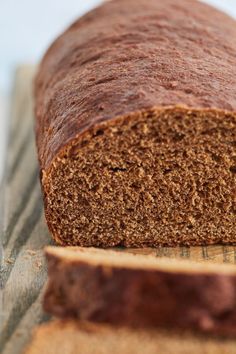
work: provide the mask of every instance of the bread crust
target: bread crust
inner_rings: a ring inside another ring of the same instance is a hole
[[[53,43],[43,59],[37,75],[35,89],[36,134],[39,160],[42,171],[48,169],[61,150],[70,145],[73,140],[88,129],[103,122],[109,123],[114,118],[154,107],[176,106],[180,104],[188,107],[204,109],[209,108],[236,112],[236,76],[232,74],[236,72],[236,25],[233,19],[209,6],[193,0],[183,0],[180,5],[173,0],[159,1],[151,0],[120,0],[106,3],[86,15],[77,21]]]

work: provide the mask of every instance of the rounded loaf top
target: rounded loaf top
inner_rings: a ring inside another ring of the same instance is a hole
[[[233,19],[209,6],[194,0],[183,0],[179,2],[172,0],[117,0],[108,2],[89,13],[77,21],[52,44],[42,61],[36,79],[36,133],[40,164],[42,169],[47,169],[57,153],[79,134],[100,122],[104,122],[114,118],[149,108],[181,105],[198,109],[210,108],[236,112],[236,23]]]

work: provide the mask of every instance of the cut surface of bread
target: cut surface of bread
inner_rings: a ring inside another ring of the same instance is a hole
[[[190,332],[178,332],[159,330],[135,330],[127,328],[119,328],[115,329],[111,327],[102,325],[98,326],[90,323],[79,323],[75,321],[64,321],[56,320],[41,326],[35,330],[32,340],[25,354],[57,354],[61,353],[66,354],[135,354],[204,354],[235,354],[236,344],[236,340],[213,338],[195,335]]]
[[[224,14],[200,2],[192,0],[183,0],[177,6],[175,0],[119,0],[105,3],[76,22],[54,42],[43,59],[36,80],[36,134],[46,218],[50,230],[55,240],[62,245],[100,246],[105,247],[118,245],[132,247],[167,245],[194,245],[236,242],[236,74],[236,22]]]
[[[135,255],[107,250],[89,249],[70,247],[66,248],[48,247],[46,253],[48,264],[49,279],[44,299],[44,307],[47,312],[60,317],[70,317],[97,322],[105,322],[117,325],[126,325],[134,327],[159,327],[190,328],[205,332],[232,335],[236,335],[236,269],[234,265],[200,264],[189,261],[172,261],[149,256]]]

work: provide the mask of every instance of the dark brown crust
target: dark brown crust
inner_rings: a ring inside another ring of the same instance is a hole
[[[236,25],[233,19],[206,5],[193,0],[183,0],[177,4],[175,0],[158,1],[153,0],[119,0],[107,3],[83,17],[71,26],[63,35],[58,38],[48,51],[41,64],[36,81],[36,133],[39,158],[41,169],[49,169],[52,162],[64,148],[83,132],[97,124],[134,112],[153,107],[174,106],[179,104],[195,108],[211,108],[236,112],[236,74]]]
[[[44,300],[44,307],[47,312],[60,317],[75,317],[85,320],[89,320],[97,322],[106,322],[118,325],[153,327],[158,326],[195,329],[205,332],[236,336],[236,276],[231,274],[217,273],[217,264],[215,273],[211,272],[172,271],[157,269],[138,269],[127,266],[119,267],[89,264],[84,261],[72,259],[70,260],[66,257],[57,256],[56,251],[52,252],[48,250],[46,254],[48,263],[49,281]]]

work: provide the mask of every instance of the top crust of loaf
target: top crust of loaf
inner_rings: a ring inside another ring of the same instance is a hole
[[[136,255],[132,253],[98,249],[94,248],[72,247],[57,247],[49,246],[44,249],[48,258],[51,256],[68,263],[81,262],[95,266],[100,266],[116,268],[141,269],[149,271],[156,270],[174,273],[178,272],[185,273],[200,274],[198,273],[207,274],[219,274],[236,275],[236,266],[231,264],[215,264],[185,260],[178,260],[167,258],[159,258],[149,255]]]
[[[125,115],[154,107],[174,107],[178,105],[199,109],[213,109],[236,112],[236,74],[236,22],[226,15],[206,5],[194,0],[183,0],[177,4],[175,0],[158,1],[154,0],[120,0],[109,2],[89,13],[75,23],[61,36],[52,45],[42,61],[36,80],[36,133],[40,164],[42,169],[48,169],[56,156],[61,151],[83,132],[100,123]]]

